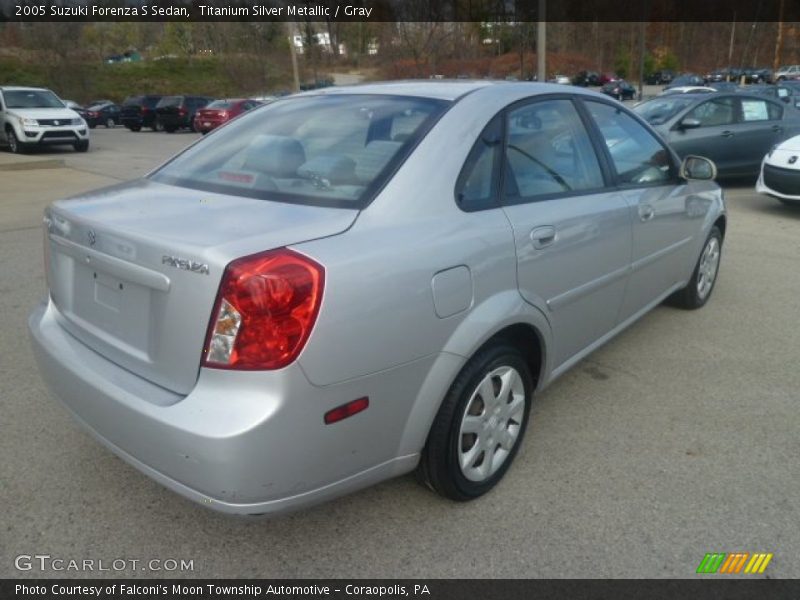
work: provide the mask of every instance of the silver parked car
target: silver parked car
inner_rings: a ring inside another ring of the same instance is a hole
[[[423,481],[446,497],[462,501],[483,495],[502,478],[520,447],[534,394],[667,297],[687,309],[705,305],[715,284],[727,221],[713,162],[695,156],[680,160],[646,123],[615,101],[593,92],[549,84],[494,82],[406,82],[320,90],[275,101],[210,134],[143,179],[52,203],[44,218],[49,298],[30,315],[29,327],[41,372],[53,391],[81,423],[115,453],[176,492],[217,510],[242,514],[274,513],[322,501],[416,469]]]

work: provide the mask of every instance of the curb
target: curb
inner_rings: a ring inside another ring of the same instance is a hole
[[[58,159],[46,159],[46,160],[30,161],[0,164],[0,171],[34,170],[37,169],[54,169],[66,167],[64,160]]]

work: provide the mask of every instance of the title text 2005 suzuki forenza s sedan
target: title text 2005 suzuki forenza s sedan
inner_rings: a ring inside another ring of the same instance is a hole
[[[41,372],[56,396],[111,450],[174,491],[221,511],[243,514],[274,513],[315,503],[415,469],[429,486],[450,499],[467,500],[487,492],[502,478],[520,446],[534,393],[665,298],[692,309],[707,302],[716,278],[726,222],[722,193],[714,182],[714,164],[700,157],[679,160],[645,123],[614,101],[591,92],[542,84],[473,82],[398,82],[318,91],[281,100],[253,111],[209,135],[145,178],[51,204],[44,217],[49,298],[30,315],[29,327]]]

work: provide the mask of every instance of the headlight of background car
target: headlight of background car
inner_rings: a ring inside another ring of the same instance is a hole
[[[18,117],[18,119],[20,123],[23,127],[27,127],[38,126],[38,121],[35,119],[30,118]]]

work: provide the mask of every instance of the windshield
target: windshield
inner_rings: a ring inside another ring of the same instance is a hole
[[[178,106],[182,103],[184,97],[180,96],[170,96],[164,97],[156,104],[158,108]]]
[[[388,178],[391,173],[449,104],[443,101],[409,97],[334,94],[281,100],[248,113],[189,149],[151,176],[155,181],[197,189],[280,201],[350,208],[366,203]]]
[[[30,108],[64,108],[65,106],[61,100],[52,92],[45,90],[19,90],[15,91],[4,91],[4,97],[8,109],[19,108],[25,109]]]
[[[633,110],[652,125],[659,125],[664,124],[685,108],[691,105],[696,100],[684,96],[676,95],[656,98],[645,102],[633,108]]]
[[[207,105],[205,108],[210,109],[227,109],[233,107],[237,101],[221,100],[216,100]]]

